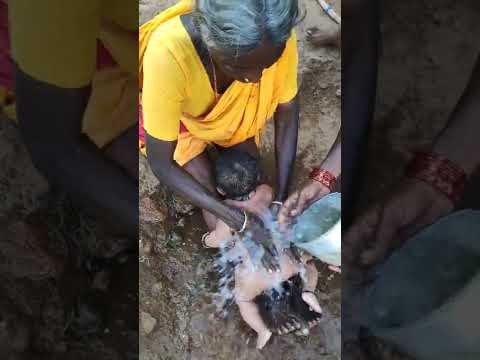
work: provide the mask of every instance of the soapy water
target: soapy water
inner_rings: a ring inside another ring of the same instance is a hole
[[[242,272],[255,273],[263,269],[262,260],[265,250],[262,245],[255,242],[250,232],[246,232],[244,236],[235,235],[233,241],[233,246],[224,246],[219,249],[219,254],[215,260],[214,265],[214,269],[219,273],[219,282],[218,291],[214,298],[214,302],[217,308],[217,312],[221,317],[226,318],[231,307],[235,299],[235,273],[237,266],[242,265]],[[270,231],[277,253],[275,260],[279,263],[281,254],[285,254],[285,249],[289,249],[293,240],[293,232],[280,232],[276,221],[272,213],[269,212],[261,217],[265,227]],[[282,295],[284,290],[282,274],[280,272],[272,274],[271,279],[270,288],[263,293],[267,295],[274,301],[274,298]],[[304,282],[306,279],[306,270],[304,264],[298,264],[300,270],[299,274]]]

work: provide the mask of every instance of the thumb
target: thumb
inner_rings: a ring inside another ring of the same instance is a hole
[[[380,220],[376,232],[373,247],[364,251],[361,256],[362,265],[371,266],[380,262],[386,257],[390,249],[391,249],[395,234],[396,234],[400,226],[397,217],[397,213],[384,206],[380,215]]]

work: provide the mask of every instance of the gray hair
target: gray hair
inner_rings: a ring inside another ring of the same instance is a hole
[[[292,30],[299,20],[299,13],[298,0],[197,0],[194,12],[195,23],[204,41],[209,48],[221,51],[231,51],[237,54],[247,53],[256,48],[266,39],[274,45],[283,45],[288,39]]]

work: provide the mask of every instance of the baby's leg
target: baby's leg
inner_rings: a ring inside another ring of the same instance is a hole
[[[209,248],[217,248],[225,246],[232,240],[232,234],[230,228],[223,221],[217,220],[216,223],[215,229],[208,233],[205,233],[202,237],[202,243],[204,247]]]
[[[262,349],[266,344],[271,337],[272,333],[267,327],[260,315],[257,305],[252,301],[247,301],[237,300],[237,302],[241,315],[243,319],[252,329],[256,331],[258,336],[256,345],[257,349]]]
[[[302,299],[312,308],[312,310],[318,313],[322,313],[322,310],[320,306],[317,298],[315,297],[314,292],[316,288],[318,280],[318,272],[313,262],[309,262],[305,264],[306,274],[306,279],[302,295]]]

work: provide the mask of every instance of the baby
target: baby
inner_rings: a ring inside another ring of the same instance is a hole
[[[271,337],[272,333],[263,320],[255,299],[266,291],[275,288],[280,288],[282,283],[300,274],[303,280],[302,293],[301,297],[314,313],[321,314],[322,310],[314,294],[318,278],[318,274],[314,264],[308,262],[313,258],[302,254],[301,263],[294,263],[286,254],[282,254],[278,257],[280,272],[272,274],[262,267],[255,264],[242,242],[235,244],[241,254],[241,262],[235,269],[235,299],[243,319],[257,334],[257,348],[262,349]],[[234,206],[250,211],[261,217],[267,213],[273,198],[273,191],[270,186],[263,184],[257,185],[260,179],[258,161],[247,153],[236,150],[229,149],[222,152],[215,164],[215,175],[217,186],[217,191],[228,200],[224,200]],[[223,221],[217,220],[215,229],[203,236],[202,241],[205,247],[215,248],[228,246],[232,246],[235,238],[234,233]],[[317,321],[311,321],[308,325],[313,326]],[[319,314],[316,319],[320,318]]]

